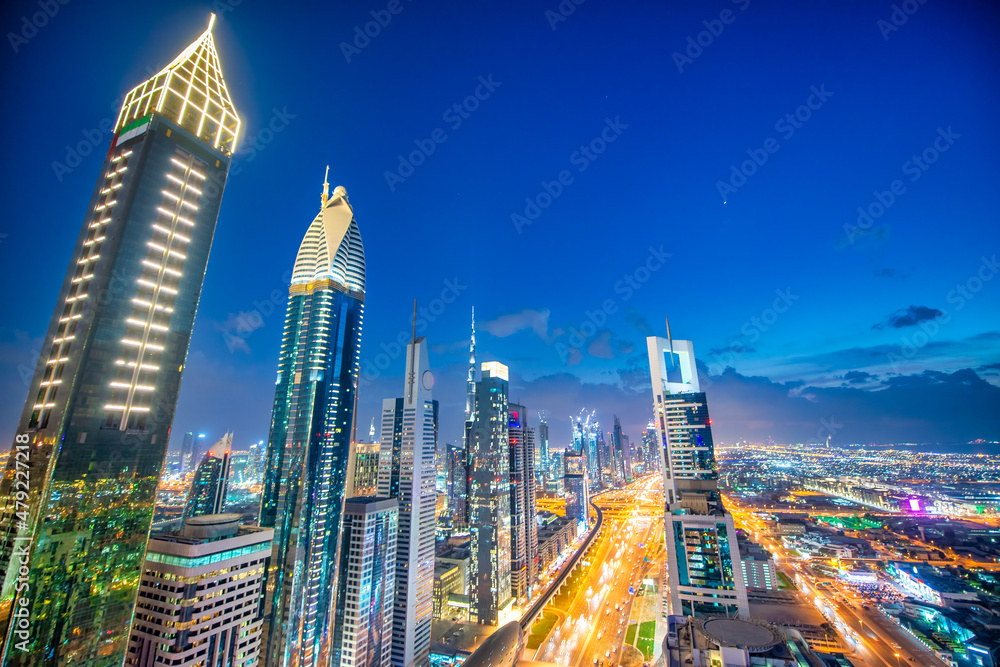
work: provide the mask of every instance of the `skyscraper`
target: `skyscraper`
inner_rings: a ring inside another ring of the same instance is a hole
[[[549,429],[545,418],[544,413],[539,413],[538,440],[538,447],[539,455],[536,464],[536,476],[543,485],[542,489],[544,490],[544,481],[554,476],[552,470],[552,463],[550,459],[549,444]]]
[[[632,463],[630,450],[627,437],[623,434],[619,418],[613,414],[614,425],[612,433],[612,444],[615,464],[616,474],[620,481],[626,483],[632,480]]]
[[[589,474],[586,455],[582,452],[566,449],[563,454],[564,472],[564,490],[566,502],[566,516],[577,521],[577,535],[585,531],[589,523],[590,513],[590,505],[589,492],[590,484],[588,478]]]
[[[661,455],[664,484],[667,585],[664,589],[665,614],[691,616],[710,614],[739,614],[746,617],[749,610],[733,518],[724,508],[718,486],[716,463],[706,396],[700,389],[692,342],[650,336],[647,341],[654,401],[654,413],[659,442],[663,443]]]
[[[429,664],[430,635],[433,607],[434,548],[436,523],[435,459],[438,407],[431,395],[433,377],[429,368],[426,339],[420,336],[408,344],[403,398],[383,400],[382,425],[382,448],[391,450],[392,454],[381,459],[379,473],[379,496],[396,497],[399,503],[399,523],[396,557],[396,577],[391,659],[393,667],[423,667]]]
[[[183,437],[180,453],[178,471],[181,474],[186,473],[195,462],[190,462],[194,444],[194,432],[186,432]]]
[[[355,461],[354,494],[358,496],[374,496],[377,492],[380,451],[380,442],[371,443],[354,443],[355,451]]]
[[[511,541],[511,572],[512,594],[518,602],[528,600],[537,572],[538,556],[534,464],[534,432],[528,427],[526,409],[521,405],[509,403],[508,431],[510,478]]]
[[[225,185],[240,123],[222,75],[210,27],[162,70],[126,95],[69,265],[18,428],[16,443],[29,445],[30,492],[26,501],[13,496],[17,457],[10,456],[0,490],[0,570],[4,575],[0,597],[0,636],[4,641],[1,661],[11,665],[41,664],[120,665],[124,659],[147,539],[181,379]],[[17,595],[31,602],[32,631],[28,633],[10,623],[17,577],[21,568],[29,569],[28,590]],[[64,246],[55,241],[40,265],[51,271]]]
[[[471,462],[472,446],[471,442],[476,396],[476,363],[475,346],[476,342],[475,329],[474,307],[472,307],[469,366],[467,380],[467,388],[465,420],[463,432],[464,472],[464,485],[456,493],[456,502],[457,510],[453,524],[456,530],[464,530],[468,528],[471,520],[471,507],[470,503],[472,460]]]
[[[335,640],[340,644],[340,664],[344,667],[389,667],[391,655],[395,580],[398,518],[398,504],[396,499],[372,497],[355,497],[346,501],[342,533],[341,567],[343,574],[338,595],[337,614],[343,616],[343,621],[337,624],[340,634]]]
[[[198,465],[187,499],[184,515],[185,519],[196,516],[222,513],[225,506],[230,470],[232,436],[231,432],[222,437],[204,457]]]
[[[497,362],[483,362],[482,377],[476,384],[473,420],[469,433],[471,470],[468,500],[469,507],[472,556],[470,578],[470,612],[478,624],[499,625],[514,604],[511,594],[511,527],[508,428],[508,368]]]
[[[155,534],[149,538],[128,651],[124,664],[128,667],[155,667],[165,665],[192,667],[207,664],[206,648],[211,648],[211,663],[220,667],[255,667],[258,663],[261,635],[261,620],[257,614],[267,553],[270,549],[274,530],[240,525],[241,514],[214,514],[185,519],[183,528],[176,532]]]
[[[260,526],[275,528],[274,543],[268,566],[264,607],[265,664],[271,667],[326,665],[334,654],[334,612],[343,504],[353,482],[348,475],[365,295],[365,257],[360,233],[344,187],[337,187],[330,197],[328,183],[324,182],[320,209],[304,235],[293,269],[278,368],[261,503]]]

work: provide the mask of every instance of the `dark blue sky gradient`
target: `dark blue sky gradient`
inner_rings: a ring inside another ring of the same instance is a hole
[[[435,363],[443,442],[460,439],[470,308],[478,310],[480,360],[500,360],[512,368],[512,397],[549,415],[554,447],[569,439],[568,416],[587,406],[609,427],[615,413],[635,440],[651,411],[644,335],[665,333],[664,316],[670,315],[673,336],[693,340],[705,372],[717,437],[806,441],[832,434],[834,443],[1000,439],[1000,280],[989,261],[1000,251],[998,195],[999,25],[996,3],[929,0],[885,40],[876,22],[890,19],[893,2],[718,2],[621,3],[587,0],[553,30],[545,14],[558,3],[402,3],[403,10],[348,63],[339,47],[387,3],[277,4],[246,1],[219,17],[215,38],[229,89],[244,122],[243,143],[226,191],[174,425],[175,434],[192,429],[215,437],[232,427],[241,446],[267,437],[284,306],[283,297],[268,315],[271,292],[282,293],[299,243],[318,206],[324,168],[329,164],[331,186],[346,186],[366,245],[368,281],[359,428],[364,434],[382,399],[402,392],[402,356],[380,371],[377,355],[409,327],[412,299],[427,306],[453,283],[459,294],[425,329]],[[9,33],[3,47],[6,236],[0,240],[0,353],[1,431],[12,435],[25,398],[24,370],[33,366],[110,137],[98,129],[116,117],[119,97],[169,61],[203,30],[212,6],[200,2],[68,3],[15,53]],[[384,175],[439,127],[448,138],[392,191]],[[879,219],[849,240],[844,227],[898,178],[906,188]],[[779,148],[723,203],[717,184],[773,137]],[[511,219],[566,169],[573,179],[532,224],[517,229]],[[735,18],[679,73],[673,56],[727,8]],[[500,84],[459,127],[443,114],[477,89],[479,76]],[[904,164],[934,144],[940,129],[959,136],[915,182]],[[812,86],[832,93],[792,135],[776,123],[809,100]],[[581,172],[580,147],[599,137],[608,119],[624,124],[618,137]],[[3,33],[19,32],[38,4],[20,1],[4,5]],[[635,291],[622,282],[660,248],[672,256]],[[98,147],[67,174],[52,167],[86,137],[99,137]],[[608,299],[615,310],[585,341],[571,337]],[[976,276],[992,276],[966,298],[954,290]]]

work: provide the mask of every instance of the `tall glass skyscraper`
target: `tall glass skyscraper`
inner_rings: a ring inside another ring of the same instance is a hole
[[[508,429],[510,485],[511,539],[511,572],[512,594],[517,602],[523,602],[530,598],[538,567],[538,548],[536,514],[535,468],[534,457],[535,447],[533,430],[528,427],[527,412],[523,405],[508,403]]]
[[[13,493],[25,462],[11,455],[0,491],[0,569],[4,574],[0,599],[1,662],[11,665],[121,666],[125,655],[158,484],[222,196],[241,123],[222,77],[211,26],[162,70],[126,95],[68,268],[18,428],[16,444],[25,446],[30,483],[24,498]],[[13,603],[23,598],[30,603],[30,628],[11,622],[25,605]],[[18,588],[19,571],[28,570],[27,589]],[[39,258],[41,270],[52,270],[52,257]]]
[[[470,567],[470,611],[477,624],[500,625],[513,605],[511,582],[511,524],[508,428],[508,368],[497,362],[483,362],[482,379],[476,383],[475,402],[472,425],[469,434],[471,468],[468,500],[469,506],[472,557]]]
[[[670,615],[738,614],[746,618],[749,609],[733,518],[724,508],[719,490],[713,440],[705,393],[701,393],[692,342],[650,336],[647,341],[654,401],[654,418],[660,447],[664,488],[667,585],[664,589],[664,613]]]
[[[184,519],[202,515],[221,514],[225,507],[231,463],[232,432],[224,435],[203,458],[197,468],[189,490],[184,513]]]
[[[278,368],[261,503],[260,526],[275,528],[272,553],[268,564],[263,612],[266,655],[263,662],[270,667],[327,665],[336,652],[334,627],[341,527],[345,497],[354,481],[348,478],[364,306],[365,263],[362,239],[344,188],[338,186],[331,195],[325,181],[319,211],[309,227],[300,246],[293,269]]]

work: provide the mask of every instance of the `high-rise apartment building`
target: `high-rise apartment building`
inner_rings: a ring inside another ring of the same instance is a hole
[[[612,444],[615,466],[616,476],[621,483],[626,483],[632,481],[632,460],[631,453],[627,437],[623,434],[621,424],[617,415],[613,415],[614,423],[612,434]]]
[[[124,663],[128,667],[193,667],[209,665],[220,667],[256,667],[259,658],[262,622],[258,614],[265,560],[270,549],[273,529],[239,525],[241,514],[216,514],[187,518],[178,532],[152,534],[148,543],[128,649]]]
[[[11,455],[0,486],[0,642],[0,662],[9,665],[47,664],[118,667],[124,659],[140,573],[180,384],[229,167],[241,124],[222,75],[210,27],[156,75],[127,93],[70,261],[17,430],[16,443],[27,446],[30,487],[26,501],[12,493],[21,459]],[[31,633],[11,624],[15,597],[31,603]],[[38,259],[40,270],[52,271],[67,246],[54,241]],[[29,573],[27,591],[15,594],[16,581],[25,567]]]
[[[577,521],[576,535],[586,531],[589,524],[590,515],[589,482],[588,477],[589,473],[586,455],[582,452],[567,449],[563,454],[562,458],[564,466],[564,489],[566,505],[566,516]]]
[[[472,554],[470,580],[470,610],[472,618],[479,624],[498,626],[505,619],[513,604],[511,593],[511,525],[508,426],[508,368],[497,362],[483,362],[482,377],[476,384],[473,420],[469,433],[470,487],[468,495]]]
[[[325,667],[339,648],[333,643],[341,525],[345,497],[350,494],[349,470],[365,295],[365,257],[360,233],[344,187],[337,187],[330,196],[328,183],[324,182],[319,211],[303,237],[293,268],[278,368],[261,503],[260,525],[276,530],[268,566],[264,604],[265,664],[269,667]]]
[[[189,490],[183,518],[212,514],[221,514],[224,510],[230,474],[232,433],[227,433],[205,456],[199,464]]]
[[[517,601],[522,602],[530,598],[531,590],[537,575],[538,559],[537,525],[535,520],[536,504],[534,465],[534,432],[527,424],[527,413],[523,405],[509,403],[508,434],[509,449],[511,528],[511,572],[512,594]]]
[[[396,578],[391,660],[394,667],[423,667],[428,664],[433,603],[434,552],[436,523],[435,456],[437,441],[438,404],[431,397],[433,377],[429,368],[426,339],[420,336],[408,344],[403,398],[383,399],[381,447],[390,453],[381,458],[379,473],[379,496],[399,498],[399,523],[396,557]]]
[[[336,612],[343,619],[336,624],[339,635],[333,639],[340,645],[339,658],[332,661],[333,667],[389,667],[391,659],[394,596],[396,572],[396,547],[398,523],[398,500],[375,497],[354,497],[345,502],[342,535],[341,562],[342,574]]]
[[[647,341],[654,401],[654,412],[659,441],[663,443],[661,458],[664,483],[666,560],[667,586],[663,586],[666,615],[738,614],[747,617],[749,610],[736,533],[732,517],[725,509],[719,489],[713,441],[706,397],[700,388],[692,342],[650,336]]]

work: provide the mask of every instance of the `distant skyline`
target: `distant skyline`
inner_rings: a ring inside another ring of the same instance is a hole
[[[546,412],[553,450],[570,442],[569,418],[585,407],[610,431],[615,413],[634,443],[646,425],[652,405],[645,336],[667,334],[694,341],[717,440],[853,443],[1000,440],[1000,204],[996,198],[1000,61],[1000,8],[989,2],[925,3],[901,25],[891,25],[893,3],[693,2],[612,4],[591,0],[564,17],[556,1],[525,7],[403,3],[386,18],[386,4],[350,3],[341,8],[223,2],[67,4],[33,33],[21,21],[39,10],[33,1],[5,4],[3,84],[10,100],[5,140],[12,167],[3,185],[9,215],[0,235],[0,379],[0,430],[11,443],[30,377],[110,136],[122,94],[165,64],[204,29],[212,10],[219,56],[245,125],[218,224],[173,427],[172,450],[186,431],[205,433],[211,442],[232,429],[237,449],[267,438],[288,281],[299,242],[319,208],[325,166],[330,165],[330,187],[344,186],[364,235],[367,281],[357,429],[363,439],[384,398],[398,394],[416,297],[441,407],[441,442],[460,443],[464,419],[470,310],[477,312],[477,358],[510,366],[510,399],[526,406],[531,426]]]

